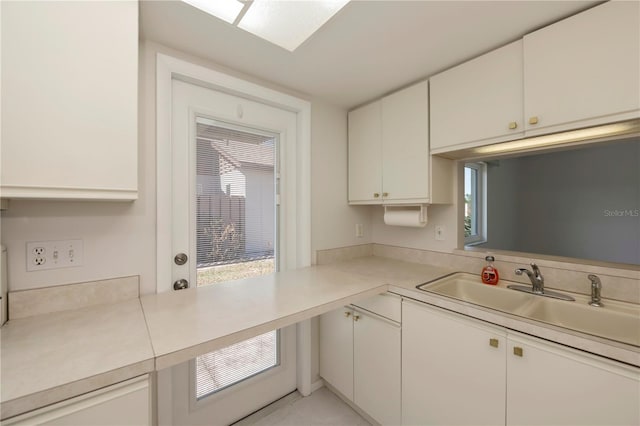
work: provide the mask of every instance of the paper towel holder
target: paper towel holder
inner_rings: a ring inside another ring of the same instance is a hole
[[[428,219],[427,216],[427,208],[428,204],[398,204],[394,205],[392,204],[390,205],[384,205],[384,213],[387,213],[388,209],[393,210],[414,210],[419,211],[419,221],[422,226],[426,225]]]

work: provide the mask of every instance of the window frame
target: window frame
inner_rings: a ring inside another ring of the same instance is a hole
[[[471,162],[463,164],[463,176],[464,176],[464,169],[472,169],[476,171],[475,194],[476,203],[477,205],[475,209],[477,216],[475,221],[476,225],[476,233],[469,236],[464,236],[464,244],[466,246],[470,246],[485,243],[487,239],[487,164],[484,162]],[[463,220],[462,227],[464,235],[464,220],[466,217],[466,186],[465,184],[466,176],[463,179]]]

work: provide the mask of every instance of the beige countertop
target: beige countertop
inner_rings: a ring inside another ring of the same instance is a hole
[[[140,301],[136,298],[127,301],[12,320],[5,324],[0,330],[1,360],[0,376],[1,418],[6,418],[133,377],[153,371],[154,367],[154,356]]]
[[[182,291],[150,295],[125,302],[43,315],[11,321],[2,328],[1,415],[5,418],[142,374],[172,366],[197,356],[277,328],[288,326],[388,290],[402,296],[421,301],[517,331],[533,335],[631,364],[640,366],[640,351],[637,347],[590,336],[418,290],[416,286],[454,272],[450,269],[377,257],[367,257],[329,265],[304,268],[265,276]]]
[[[385,292],[388,283],[380,277],[368,277],[341,271],[329,266],[315,266],[258,277],[177,292],[148,295],[141,298],[156,358],[156,369],[162,369],[193,358],[200,355],[275,329],[288,326],[364,298]]]

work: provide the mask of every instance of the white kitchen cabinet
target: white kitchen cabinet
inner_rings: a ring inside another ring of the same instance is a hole
[[[46,425],[83,426],[94,425],[98,426],[125,425],[139,426],[151,424],[150,406],[150,392],[148,375],[145,375],[70,399],[2,421],[2,424],[7,426],[28,425]]]
[[[452,203],[452,175],[453,165],[451,161],[443,158],[431,157],[429,153],[429,91],[428,80],[399,91],[349,113],[349,204],[387,204]]]
[[[353,311],[350,307],[345,307],[327,313],[320,316],[320,353],[319,357],[320,361],[320,375],[348,399],[353,401],[353,323],[352,319]]]
[[[523,115],[523,41],[519,40],[510,44],[443,72],[430,78],[431,153],[445,152],[453,148],[460,149],[521,138],[524,134]]]
[[[464,319],[464,317],[422,304],[404,300],[403,304],[402,343],[402,425],[433,425],[456,424],[493,425],[504,424],[505,408],[505,382],[506,332],[498,328],[483,325],[478,321]]]
[[[320,374],[323,379],[380,424],[398,425],[401,420],[401,367],[400,350],[401,328],[400,323],[368,310],[352,306],[325,313],[320,318]],[[398,296],[380,297],[370,303],[363,303],[369,307],[383,307],[382,312],[393,317],[399,311],[401,302]]]
[[[638,369],[545,341],[514,333],[509,333],[507,355],[507,425],[636,425],[640,424],[640,373]]]
[[[381,102],[377,101],[350,112],[348,119],[348,136],[349,140],[348,149],[349,174],[348,181],[349,200],[353,203],[382,203],[382,160]]]
[[[524,36],[524,107],[527,135],[547,133],[617,121],[640,116],[640,2],[610,1]]]
[[[400,324],[385,319],[362,311],[354,311],[354,403],[382,425],[399,425],[401,421],[401,356],[400,352],[401,332]]]
[[[425,304],[404,300],[402,308],[402,424],[450,424],[563,425],[591,425],[640,424],[640,369],[540,339],[514,332]]]
[[[133,200],[137,198],[138,22],[138,1],[103,2],[2,2],[2,112],[1,197],[9,198]]]

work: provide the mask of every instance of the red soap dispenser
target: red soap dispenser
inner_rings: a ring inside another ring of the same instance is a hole
[[[482,269],[481,278],[483,283],[491,285],[496,285],[499,280],[499,276],[498,271],[493,265],[495,258],[492,256],[486,256],[485,259],[487,262],[486,266]]]

